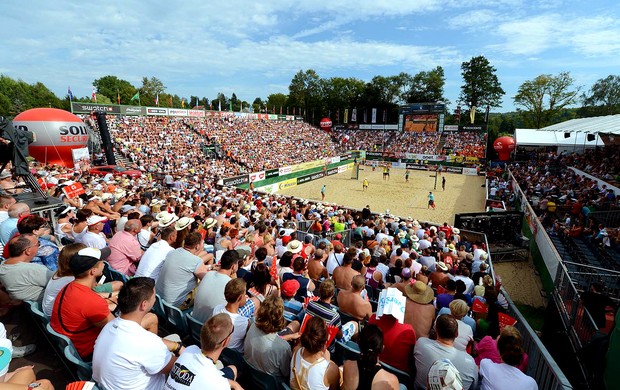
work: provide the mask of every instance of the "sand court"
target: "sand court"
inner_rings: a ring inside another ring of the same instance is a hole
[[[440,224],[444,222],[454,224],[454,214],[459,213],[484,211],[485,192],[483,176],[470,176],[459,174],[443,173],[446,179],[446,190],[442,192],[441,183],[442,176],[437,177],[437,189],[434,189],[435,180],[434,172],[410,170],[409,183],[405,183],[405,169],[390,168],[390,180],[383,180],[383,170],[379,167],[373,172],[371,166],[360,167],[359,180],[351,179],[351,171],[327,177],[283,190],[278,193],[319,201],[321,200],[321,186],[326,185],[325,202],[333,203],[359,209],[369,205],[372,211],[383,213],[389,209],[391,214],[403,217],[412,217],[422,221],[430,221]],[[435,196],[436,209],[428,209],[428,191],[432,191]],[[367,191],[363,191],[362,184],[364,178],[368,178],[369,184]]]

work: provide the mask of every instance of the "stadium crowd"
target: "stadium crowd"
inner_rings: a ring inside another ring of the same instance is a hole
[[[453,150],[451,154],[459,156],[464,156],[481,158],[485,158],[486,143],[487,133],[471,132],[455,132],[448,135],[444,144],[444,148]]]
[[[518,331],[507,323],[507,302],[499,292],[487,260],[487,248],[445,223],[440,227],[388,214],[373,214],[368,206],[360,212],[336,205],[216,186],[212,180],[224,172],[229,175],[236,160],[209,161],[194,147],[201,132],[220,140],[232,155],[254,156],[256,149],[232,149],[235,144],[252,145],[250,133],[269,139],[261,130],[233,129],[219,119],[203,125],[182,119],[130,117],[109,121],[113,136],[144,173],[163,173],[162,177],[95,176],[64,167],[30,164],[42,187],[65,203],[50,220],[31,213],[28,205],[14,200],[11,185],[4,186],[0,198],[0,241],[5,259],[0,266],[0,303],[6,307],[20,301],[35,301],[50,319],[53,330],[68,337],[83,361],[92,361],[94,380],[107,389],[140,388],[148,389],[239,388],[260,370],[295,388],[376,388],[381,382],[418,389],[432,388],[499,389],[520,384],[524,389],[537,388],[533,379],[524,374],[528,364]],[[198,345],[183,346],[180,338],[157,333],[165,318],[151,312],[158,300],[183,310],[203,324]],[[269,131],[288,132],[288,142],[298,141],[321,156],[332,149],[317,151],[314,134],[298,134],[282,123]],[[390,295],[404,307],[404,313],[386,308],[379,318],[376,313],[381,293]],[[70,199],[62,190],[78,181],[86,192]],[[119,272],[125,280],[100,283],[103,272]],[[278,163],[270,155],[252,168]],[[411,381],[396,376],[394,368],[409,374]],[[9,171],[3,171],[0,176],[17,185]],[[341,353],[344,345],[354,351],[353,355]],[[223,141],[228,130],[232,133],[229,145]],[[309,160],[297,150],[298,158]]]

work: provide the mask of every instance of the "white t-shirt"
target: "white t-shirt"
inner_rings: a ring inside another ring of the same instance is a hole
[[[144,253],[140,261],[135,275],[136,277],[140,276],[149,277],[155,280],[157,280],[165,259],[168,253],[175,249],[164,240],[161,240],[152,244]]]
[[[200,390],[204,389],[215,390],[229,390],[230,386],[228,380],[222,376],[222,372],[218,370],[211,360],[205,357],[197,345],[188,346],[175,363],[165,384],[165,390],[184,390],[188,389]]]
[[[332,275],[335,268],[342,265],[344,254],[345,253],[337,253],[333,252],[329,254],[326,265],[327,270],[330,276],[331,275]]]
[[[480,364],[481,390],[536,390],[538,387],[535,380],[522,372],[517,368],[504,363],[497,364],[489,359],[482,359]]]
[[[226,304],[221,304],[216,306],[213,310],[213,317],[217,314],[224,313],[229,315],[233,323],[234,329],[231,339],[229,343],[228,348],[234,349],[242,353],[244,352],[244,342],[248,327],[249,327],[249,319],[237,313],[231,313],[225,309]]]
[[[59,293],[62,288],[74,280],[76,278],[73,276],[66,276],[55,279],[57,278],[52,277],[49,281],[45,289],[42,304],[42,309],[43,313],[49,317],[51,317],[55,299]]]
[[[461,320],[457,320],[458,326],[458,335],[454,342],[453,346],[459,350],[467,352],[466,350],[467,346],[472,339],[473,341],[473,331],[471,327]]]
[[[95,343],[93,358],[93,378],[107,390],[160,390],[164,388],[166,377],[159,372],[169,363],[172,356],[160,337],[142,328],[137,322],[116,318],[104,326]]]
[[[97,234],[89,231],[81,238],[81,243],[89,247],[99,249],[104,249],[107,245],[104,235],[101,233]]]

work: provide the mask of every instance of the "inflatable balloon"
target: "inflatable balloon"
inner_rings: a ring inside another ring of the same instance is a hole
[[[14,128],[34,132],[36,141],[29,145],[29,154],[41,163],[57,164],[63,166],[70,167],[74,166],[71,150],[86,147],[89,137],[88,127],[78,116],[66,111],[53,108],[36,108],[22,112],[13,119]]]
[[[510,159],[511,152],[515,149],[515,142],[513,138],[508,136],[504,136],[499,138],[494,141],[493,146],[494,150],[498,153],[500,161],[506,161]]]
[[[320,122],[320,128],[325,131],[331,131],[332,126],[332,122],[330,118],[326,117],[324,118],[322,118]]]

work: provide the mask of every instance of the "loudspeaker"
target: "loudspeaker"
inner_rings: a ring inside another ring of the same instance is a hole
[[[566,132],[564,134],[564,138],[569,138],[570,137],[570,133]]]
[[[587,134],[587,141],[590,142],[595,140],[595,135],[593,134]]]
[[[104,151],[108,165],[116,165],[115,157],[113,151],[113,147],[110,135],[105,117],[107,115],[103,112],[98,111],[93,114],[95,114],[101,137]]]

